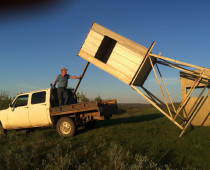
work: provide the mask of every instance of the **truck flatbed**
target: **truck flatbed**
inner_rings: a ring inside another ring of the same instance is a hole
[[[71,117],[75,117],[77,113],[78,114],[81,114],[82,117],[91,116],[95,120],[104,120],[104,118],[113,116],[112,115],[112,114],[117,112],[117,101],[115,100],[107,100],[99,102],[97,101],[85,102],[81,103],[73,104],[62,106],[54,107],[50,108],[50,112],[51,116],[55,116],[68,115]]]

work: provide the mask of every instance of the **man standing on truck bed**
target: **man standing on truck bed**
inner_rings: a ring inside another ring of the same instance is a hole
[[[68,101],[68,94],[66,88],[68,84],[68,79],[79,79],[82,77],[80,76],[81,77],[72,76],[68,74],[67,73],[68,70],[66,68],[62,68],[61,70],[61,74],[59,74],[56,78],[56,79],[54,83],[54,87],[58,82],[58,84],[57,92],[59,101],[59,106],[64,105],[66,105]],[[63,101],[64,98],[64,103]]]

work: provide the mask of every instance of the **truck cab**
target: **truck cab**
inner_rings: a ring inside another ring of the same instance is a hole
[[[46,90],[35,91],[27,93],[20,94],[16,96],[12,103],[10,104],[8,109],[1,111],[0,112],[0,120],[3,127],[3,128],[8,130],[15,129],[29,128],[52,125],[52,123],[49,111],[50,105],[50,89],[44,89]]]

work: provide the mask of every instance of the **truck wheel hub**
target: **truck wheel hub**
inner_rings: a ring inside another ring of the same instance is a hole
[[[60,126],[60,131],[64,134],[69,134],[71,130],[71,126],[70,123],[65,121],[66,122],[62,122]]]

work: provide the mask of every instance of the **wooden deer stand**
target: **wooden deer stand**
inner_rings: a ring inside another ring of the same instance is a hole
[[[209,87],[210,79],[210,70],[205,68],[172,59],[151,53],[151,52],[156,42],[153,42],[149,49],[138,44],[95,23],[94,22],[78,54],[81,57],[105,71],[111,74],[122,81],[127,84],[143,97],[149,102],[171,121],[182,130],[180,137],[182,136],[190,124],[210,126],[210,107],[208,103],[210,100],[209,95],[210,91]],[[181,70],[180,76],[182,93],[182,101],[176,109],[159,68],[159,64],[176,69]],[[143,85],[151,71],[152,69],[153,71],[164,100],[164,102],[162,101],[145,87]],[[202,89],[198,97],[192,99],[191,95],[196,88],[202,88]],[[170,101],[170,103],[167,102],[166,95]],[[159,80],[158,75],[159,75],[161,80]],[[162,81],[162,86],[160,81]]]

